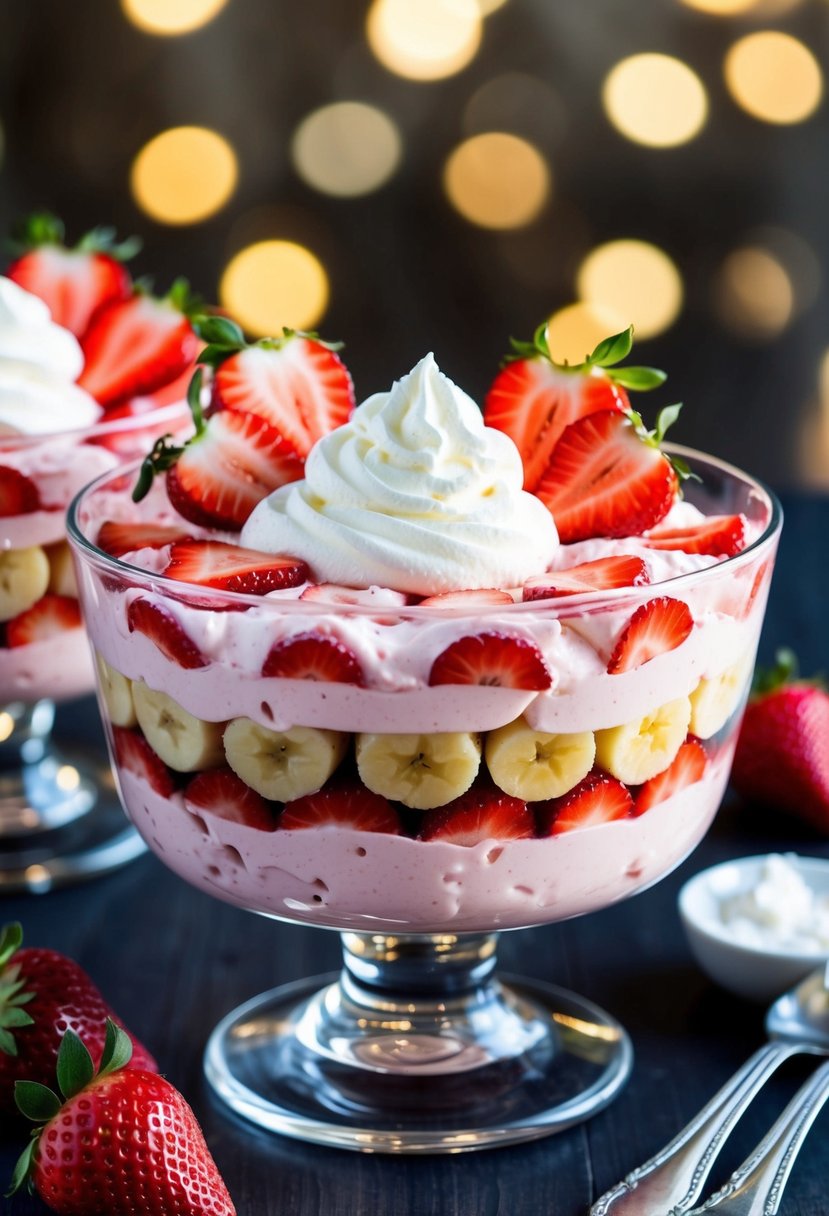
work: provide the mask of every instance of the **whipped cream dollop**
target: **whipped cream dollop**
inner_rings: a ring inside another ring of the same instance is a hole
[[[374,395],[357,408],[349,421],[320,439],[308,455],[304,479],[282,487],[257,505],[240,534],[244,546],[304,558],[317,580],[356,586],[380,585],[424,596],[456,589],[515,586],[549,566],[559,543],[552,515],[536,497],[522,490],[523,464],[514,442],[502,432],[486,427],[476,403],[441,373],[430,353],[387,392]]]
[[[753,888],[722,900],[719,909],[720,918],[729,935],[744,945],[794,951],[800,953],[829,954],[829,896],[817,894],[806,882],[795,866],[795,855],[774,855],[766,859],[759,880]]]
[[[49,308],[43,301],[8,278],[0,276],[0,434],[43,434],[86,427],[97,421],[102,411],[93,398],[74,383],[85,365],[82,350],[73,334],[52,321]]]

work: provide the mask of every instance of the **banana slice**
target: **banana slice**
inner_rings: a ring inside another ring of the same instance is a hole
[[[61,541],[49,546],[45,550],[50,567],[50,573],[48,589],[51,593],[78,599],[78,590],[76,576],[70,547],[67,541]]]
[[[46,593],[49,584],[50,572],[49,562],[43,548],[35,546],[22,549],[11,549],[0,552],[0,621],[7,621],[32,607]]]
[[[485,745],[485,760],[494,782],[507,794],[528,801],[539,801],[562,796],[583,779],[593,766],[596,750],[595,740],[592,732],[565,734],[546,733],[533,730],[522,717],[489,733]]]
[[[348,737],[346,733],[333,730],[297,727],[282,731],[270,730],[247,718],[236,718],[229,723],[224,732],[224,747],[227,763],[244,782],[265,798],[287,802],[319,790],[334,772],[345,754]]]
[[[422,810],[443,806],[462,794],[472,785],[480,766],[481,752],[481,736],[462,732],[446,732],[431,734],[387,734],[367,733],[356,735],[356,756],[359,775],[368,789],[412,808]]]
[[[744,655],[740,660],[715,677],[703,678],[690,696],[691,706],[690,731],[702,740],[710,738],[719,731],[735,711],[741,700],[750,677],[753,664],[750,655]]]
[[[644,717],[621,726],[597,731],[595,736],[596,746],[596,760],[599,766],[624,783],[637,786],[668,768],[686,737],[691,717],[691,705],[688,697],[682,697],[661,706]]]
[[[109,718],[114,725],[121,727],[134,727],[137,722],[130,680],[109,665],[103,657],[96,652],[95,656],[98,672],[100,689]]]
[[[224,757],[222,742],[224,723],[206,722],[195,717],[164,692],[152,690],[141,680],[132,683],[132,697],[137,721],[150,745],[159,757],[171,768],[180,772],[191,772],[217,766],[223,763]]]

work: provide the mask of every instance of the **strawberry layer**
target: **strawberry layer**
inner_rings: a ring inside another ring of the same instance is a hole
[[[0,647],[0,703],[4,704],[17,700],[32,702],[46,698],[61,701],[87,695],[94,690],[95,680],[90,650],[83,628],[73,628],[39,642],[10,649]]]

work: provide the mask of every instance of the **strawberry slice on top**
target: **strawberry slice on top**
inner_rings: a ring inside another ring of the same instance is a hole
[[[113,557],[120,557],[127,553],[147,548],[152,549],[159,549],[179,541],[190,539],[190,534],[181,527],[145,522],[134,523],[125,521],[105,520],[99,529],[96,541],[98,547]]]
[[[200,360],[213,367],[212,400],[214,408],[251,414],[261,418],[279,433],[290,450],[303,461],[317,440],[346,421],[354,408],[355,398],[351,376],[337,353],[341,344],[325,342],[315,334],[285,329],[281,337],[265,338],[253,344],[247,344],[240,328],[226,317],[206,317],[199,323],[199,332],[208,344]]]
[[[364,686],[364,674],[361,666],[355,655],[345,644],[334,638],[314,633],[306,633],[275,643],[263,664],[262,675],[267,678],[275,677],[280,678],[307,679]]]
[[[187,538],[173,543],[163,575],[177,580],[201,586],[253,595],[265,595],[270,592],[300,585],[306,581],[309,569],[302,560],[257,551],[218,541]]]
[[[510,605],[514,603],[513,598],[508,592],[493,588],[479,588],[444,592],[429,596],[421,600],[418,606],[423,607],[468,609],[473,610],[477,607],[488,606]]]
[[[648,547],[657,550],[680,550],[688,553],[730,558],[741,551],[746,546],[748,522],[743,514],[729,515],[712,515],[691,526],[675,528],[659,527],[653,529],[642,539]]]
[[[480,782],[448,804],[425,813],[422,818],[418,839],[425,841],[440,840],[470,848],[485,840],[529,839],[535,835],[535,821],[532,813],[523,800],[506,794],[488,782]]]
[[[399,815],[386,798],[367,789],[356,779],[338,778],[317,792],[286,803],[277,823],[280,830],[298,830],[329,827],[350,828],[354,830],[401,835],[402,825]]]
[[[132,280],[123,263],[137,253],[140,243],[135,237],[119,244],[112,229],[100,227],[86,234],[74,248],[66,248],[63,223],[56,217],[44,211],[28,217],[15,233],[14,243],[20,254],[5,273],[21,287],[37,296],[48,305],[54,322],[82,338],[95,314],[103,305],[128,298],[132,289]]]
[[[465,636],[450,644],[432,663],[428,684],[485,685],[543,692],[552,686],[552,677],[537,646],[526,638],[493,632]]]
[[[523,585],[523,602],[549,598],[557,598],[600,590],[606,590],[645,585],[650,581],[647,565],[642,558],[632,555],[616,555],[593,560],[558,571],[554,570],[542,575],[530,577]]]
[[[535,805],[539,834],[545,836],[562,834],[569,831],[629,818],[634,815],[634,804],[632,796],[626,786],[601,770],[597,769],[591,772],[569,792],[557,798]]]
[[[512,349],[486,396],[484,404],[484,420],[487,425],[504,432],[512,438],[519,450],[524,464],[524,488],[532,493],[536,490],[564,429],[578,419],[602,410],[628,411],[630,407],[626,389],[649,390],[664,382],[665,374],[655,369],[617,366],[629,353],[632,346],[632,328],[603,340],[581,364],[556,363],[550,353],[545,323],[538,327],[530,343],[511,339]]]
[[[639,606],[633,614],[617,640],[607,668],[610,675],[634,670],[654,658],[675,649],[685,641],[693,630],[693,618],[686,602],[668,597],[657,597]]]

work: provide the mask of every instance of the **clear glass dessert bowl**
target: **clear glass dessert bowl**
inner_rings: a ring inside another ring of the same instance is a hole
[[[164,492],[158,485],[140,505],[129,499],[136,469],[106,474],[78,495],[69,514],[69,536],[77,558],[81,603],[98,663],[100,703],[123,804],[139,832],[166,865],[203,891],[265,915],[341,931],[345,956],[342,974],[265,993],[228,1015],[209,1039],[205,1066],[211,1086],[234,1111],[260,1126],[296,1137],[354,1149],[402,1152],[460,1151],[530,1139],[570,1125],[607,1104],[630,1073],[631,1048],[622,1026],[588,1000],[549,984],[499,981],[494,972],[498,931],[547,924],[607,907],[648,887],[679,863],[705,834],[723,795],[757,646],[781,523],[777,500],[747,475],[701,454],[674,448],[702,479],[687,485],[686,497],[706,514],[742,513],[749,540],[741,553],[647,585],[515,602],[418,604],[380,590],[299,598],[296,590],[257,597],[195,585],[166,576],[163,547],[140,566],[111,556],[96,543],[103,522],[154,523],[164,519]],[[540,661],[543,678],[466,682],[447,659],[495,637]],[[620,642],[663,599],[684,624],[661,648],[619,662]],[[328,678],[285,662],[310,640],[357,665]],[[639,552],[641,538],[610,543],[613,553]],[[546,785],[533,785],[534,765],[544,769]]]
[[[0,889],[40,891],[114,868],[144,851],[142,842],[123,820],[108,767],[102,759],[58,749],[51,738],[56,704],[94,693],[93,666],[78,606],[74,568],[66,536],[66,511],[74,495],[92,479],[143,453],[158,434],[190,427],[190,414],[184,401],[155,407],[148,397],[146,413],[137,402],[135,413],[67,431],[33,435],[0,434],[0,767]]]

